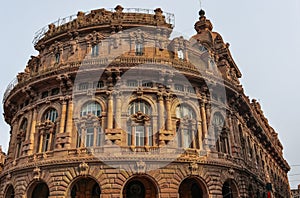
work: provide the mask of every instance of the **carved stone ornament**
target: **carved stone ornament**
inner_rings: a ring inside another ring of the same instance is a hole
[[[140,160],[141,161],[137,161],[136,164],[136,169],[138,174],[142,174],[146,173],[146,163],[144,161]]]
[[[6,177],[6,180],[9,181],[10,181],[12,177],[10,173],[8,173]]]
[[[139,122],[145,122],[150,120],[150,117],[142,112],[140,111],[136,112],[138,113],[132,115],[131,118],[132,121]]]
[[[197,162],[192,162],[189,167],[190,171],[191,171],[191,175],[198,175],[198,173],[199,167]]]
[[[37,168],[34,168],[33,172],[33,176],[34,180],[40,180],[41,174],[41,169],[39,167],[35,167]]]
[[[231,167],[228,171],[228,172],[230,175],[234,175],[235,172]]]
[[[88,175],[89,167],[89,165],[87,163],[83,162],[79,165],[79,174],[82,176],[84,176]]]

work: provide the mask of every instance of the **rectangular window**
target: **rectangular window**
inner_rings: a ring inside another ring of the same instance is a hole
[[[91,128],[87,128],[86,135],[86,145],[84,146],[89,147],[93,147],[94,139],[94,128],[90,127]]]
[[[131,131],[131,126],[128,126],[127,129],[127,140],[128,146],[131,146],[132,144]]]
[[[44,98],[48,97],[48,91],[44,91],[43,93],[42,91],[42,98]]]
[[[184,89],[183,85],[177,84],[175,84],[175,90],[183,92],[184,90]]]
[[[188,88],[187,86],[187,92],[194,94],[195,94],[195,91],[193,87],[189,86]]]
[[[60,53],[56,53],[55,56],[55,63],[59,63],[60,61]]]
[[[184,54],[183,50],[178,50],[177,54],[178,56],[179,61],[180,60],[184,60]]]
[[[153,87],[153,83],[149,81],[142,81],[142,86],[144,87],[148,87],[149,88]]]
[[[91,51],[91,56],[93,57],[97,57],[99,54],[99,45],[97,44],[98,45],[93,45]]]
[[[127,82],[127,86],[130,87],[137,87],[138,86],[138,82],[135,80],[128,80]]]
[[[55,88],[51,90],[51,95],[53,96],[54,95],[58,95],[60,90],[59,88]]]
[[[135,129],[137,130],[135,130],[136,146],[144,146],[144,126],[136,126]]]
[[[183,140],[183,147],[185,148],[189,148],[191,144],[191,140],[190,131],[188,129],[184,129],[182,130]]]
[[[48,147],[50,142],[50,134],[49,133],[44,136],[45,140],[44,138],[43,150],[41,151],[45,152],[48,151]]]
[[[82,134],[81,129],[78,129],[77,136],[77,148],[81,147],[81,142]]]
[[[104,82],[102,81],[97,81],[93,83],[93,88],[96,89],[100,89],[104,87]]]
[[[78,89],[81,90],[87,90],[89,87],[89,83],[85,82],[84,83],[80,83]]]
[[[142,56],[143,55],[144,47],[142,43],[137,43],[136,46],[136,52],[135,50],[136,54],[135,52],[136,56]]]
[[[153,135],[152,126],[149,126],[148,129],[148,138],[149,146],[153,146]]]

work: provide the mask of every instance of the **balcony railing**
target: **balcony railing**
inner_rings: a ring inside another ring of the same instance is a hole
[[[49,24],[54,24],[56,28],[57,27],[58,27],[68,23],[76,19],[77,19],[77,14],[75,14],[63,18],[59,18],[58,20],[51,23]],[[155,15],[155,11],[150,9],[132,8],[124,8],[123,13],[132,13],[151,14]],[[37,44],[38,41],[43,38],[46,33],[49,29],[48,25],[39,30],[35,33],[34,38],[32,42],[34,45]],[[175,25],[175,15],[171,13],[166,12],[162,12],[165,17],[166,22],[172,25],[173,28]],[[105,10],[115,12],[115,9],[113,8],[110,8]],[[89,14],[92,12],[90,11],[86,12],[85,11],[85,15]]]
[[[4,103],[9,95],[11,91],[18,83],[18,79],[16,78],[14,78],[9,84],[4,94],[2,103],[4,104]]]

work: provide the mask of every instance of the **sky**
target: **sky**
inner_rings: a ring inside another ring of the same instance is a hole
[[[298,103],[300,99],[299,87],[300,83],[300,65],[297,59],[300,55],[300,0],[294,0],[283,1],[279,0],[254,0],[250,1],[230,0],[202,0],[202,7],[206,12],[206,16],[214,24],[214,31],[219,32],[223,37],[224,41],[230,43],[230,49],[233,57],[243,75],[241,82],[247,95],[258,100],[269,122],[279,135],[280,140],[284,147],[284,156],[293,169],[289,172],[290,186],[295,189],[300,182],[300,135],[299,126],[300,120],[299,113],[300,107]],[[0,51],[1,65],[0,80],[0,95],[3,96],[7,86],[15,77],[17,73],[23,71],[31,55],[37,55],[32,44],[34,33],[43,27],[60,18],[75,14],[79,11],[87,11],[100,8],[113,8],[119,4],[126,8],[141,8],[154,9],[160,7],[163,11],[175,14],[175,31],[189,37],[195,34],[194,23],[198,20],[200,7],[199,0],[103,0],[99,1],[93,0],[45,0],[41,1],[33,0],[20,1],[14,0],[1,2],[0,22],[1,26],[0,37],[1,46]],[[1,116],[0,121],[0,144],[5,152],[8,147],[9,127]],[[0,108],[0,113],[3,114],[3,108]]]

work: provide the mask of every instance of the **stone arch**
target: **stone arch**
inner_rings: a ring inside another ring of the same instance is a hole
[[[38,115],[37,119],[40,123],[42,120],[44,115],[48,110],[52,109],[52,108],[56,110],[58,114],[57,120],[58,122],[61,114],[61,104],[60,104],[56,102],[57,103],[52,104],[48,106],[49,105],[45,105],[37,112],[39,112]]]
[[[4,194],[4,198],[14,198],[15,196],[15,189],[13,185],[12,184],[8,184],[6,188],[5,189]]]
[[[50,190],[48,184],[42,180],[38,181],[35,181],[30,184],[27,190],[27,197],[30,198],[48,198],[50,194]]]
[[[19,130],[21,126],[24,121],[25,120],[29,121],[29,117],[31,117],[27,115],[23,115],[23,117],[22,115],[18,121],[18,128]]]
[[[137,198],[135,197],[144,198],[159,198],[160,189],[158,183],[151,176],[147,175],[134,175],[127,179],[122,188],[120,197],[125,198]]]
[[[83,106],[84,105],[90,102],[96,102],[100,104],[102,112],[102,114],[106,114],[107,112],[107,106],[105,102],[105,99],[101,97],[99,97],[95,96],[97,97],[86,99],[87,98],[82,98],[78,100],[77,99],[74,103],[77,105],[74,105],[74,110],[73,115],[75,118],[80,117],[80,113],[81,109]]]
[[[74,178],[69,185],[68,189],[66,192],[66,197],[75,198],[79,197],[84,198],[97,198],[100,196],[101,192],[101,188],[99,183],[94,177],[90,176],[79,176],[75,178]]]
[[[223,198],[234,198],[239,197],[240,193],[239,192],[237,182],[236,184],[235,180],[231,179],[228,179],[223,183],[222,188],[222,194]]]
[[[152,111],[152,115],[157,115],[158,113],[157,106],[157,102],[150,97],[151,96],[144,95],[140,97],[136,97],[135,95],[129,95],[129,96],[125,98],[126,100],[124,101],[128,101],[128,103],[124,103],[122,106],[122,113],[126,113],[128,112],[128,108],[131,103],[137,100],[139,100],[147,102],[150,106]]]
[[[198,106],[193,102],[189,100],[185,101],[182,103],[181,104],[180,100],[176,99],[172,102],[170,112],[171,110],[172,117],[176,117],[176,109],[179,105],[184,104],[182,105],[186,105],[192,108],[196,115],[196,117],[197,121],[201,121],[200,106]]]
[[[197,176],[190,176],[188,177],[187,177],[183,180],[181,182],[178,188],[178,192],[179,198],[208,198],[209,196],[208,189],[205,181],[201,178]]]

